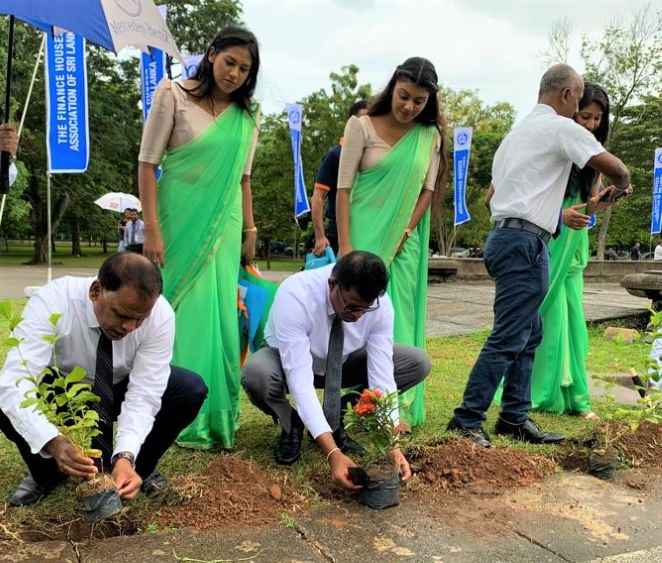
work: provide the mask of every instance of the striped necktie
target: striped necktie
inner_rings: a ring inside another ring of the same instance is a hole
[[[113,356],[112,341],[99,329],[100,336],[97,348],[96,367],[93,390],[100,398],[100,402],[94,405],[99,415],[99,429],[102,433],[94,439],[95,446],[103,452],[104,465],[108,464],[112,453],[114,400],[113,389]]]
[[[326,364],[324,392],[323,407],[323,411],[326,419],[333,432],[340,426],[341,418],[341,398],[343,349],[344,341],[343,322],[340,316],[336,315],[333,321],[330,333]]]

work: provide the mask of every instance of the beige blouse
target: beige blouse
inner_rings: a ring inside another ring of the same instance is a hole
[[[351,189],[353,185],[357,172],[365,170],[377,164],[388,152],[392,147],[379,137],[369,116],[365,115],[360,117],[354,116],[350,118],[346,125],[344,132],[337,185],[338,189]],[[440,161],[440,137],[437,132],[435,142],[432,147],[430,162],[423,188],[434,192],[436,179]]]
[[[156,90],[150,112],[144,126],[139,156],[139,161],[158,165],[167,149],[171,149],[191,141],[207,129],[216,119],[207,111],[194,102],[192,97],[170,80],[164,79]],[[243,174],[250,176],[258,138],[259,120],[259,114],[256,118],[258,125],[254,130],[252,146],[249,152]]]

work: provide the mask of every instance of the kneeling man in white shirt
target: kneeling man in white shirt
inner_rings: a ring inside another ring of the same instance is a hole
[[[175,333],[174,311],[161,294],[162,281],[159,269],[146,258],[134,253],[120,253],[109,257],[103,264],[96,278],[64,277],[53,281],[40,289],[27,303],[22,320],[12,334],[20,341],[19,347],[10,350],[0,374],[0,429],[17,447],[30,472],[9,499],[11,505],[24,506],[36,503],[69,475],[90,478],[98,471],[93,460],[85,456],[38,411],[19,406],[31,384],[25,380],[26,372],[38,374],[54,365],[55,355],[59,369],[66,374],[78,365],[86,370],[93,391],[101,400],[93,405],[99,414],[101,435],[93,440],[93,446],[103,451],[103,468],[110,468],[121,498],[132,499],[142,488],[145,493],[160,493],[167,483],[155,469],[161,457],[184,428],[193,421],[206,397],[207,389],[201,377],[187,370],[170,366]],[[54,351],[43,338],[54,333],[58,338]],[[49,320],[55,312],[61,315],[54,329]],[[117,431],[114,441],[112,431],[116,419]]]
[[[330,463],[332,477],[337,484],[349,489],[358,488],[349,480],[348,469],[356,465],[346,453],[359,453],[360,447],[347,436],[343,428],[341,415],[343,408],[355,395],[340,396],[340,388],[377,388],[387,393],[397,390],[401,393],[421,382],[430,372],[431,362],[423,350],[393,344],[393,308],[386,292],[388,273],[382,260],[371,252],[355,251],[344,256],[334,265],[298,273],[286,279],[278,289],[270,314],[265,335],[268,346],[253,355],[243,370],[242,383],[251,401],[262,411],[278,420],[283,430],[275,447],[276,462],[291,465],[300,457],[304,426],[308,429]],[[404,479],[411,475],[409,464],[400,450],[396,449],[391,454]],[[324,388],[324,407],[317,398],[316,388]],[[289,391],[295,404],[294,409],[286,397]],[[396,425],[398,414],[394,413]]]

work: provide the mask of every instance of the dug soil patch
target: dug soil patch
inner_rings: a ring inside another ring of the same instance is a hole
[[[662,425],[645,422],[634,432],[628,432],[619,438],[615,445],[619,451],[625,463],[634,468],[643,467],[651,467],[662,468]]]
[[[410,459],[415,475],[408,490],[422,495],[470,493],[484,495],[498,495],[509,489],[529,486],[554,473],[556,468],[555,462],[544,456],[530,454],[524,451],[510,448],[483,448],[466,439],[454,439],[440,445],[421,448],[412,452]]]
[[[168,527],[205,529],[265,525],[276,523],[283,512],[291,512],[299,510],[305,503],[305,498],[290,484],[286,473],[267,471],[253,462],[234,455],[223,455],[213,460],[202,474],[184,476],[173,479],[173,485],[176,490],[186,500],[181,504],[174,506],[164,506],[159,509],[153,520],[160,527]]]

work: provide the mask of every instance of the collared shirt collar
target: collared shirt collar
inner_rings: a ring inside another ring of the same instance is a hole
[[[534,110],[535,112],[544,113],[552,113],[558,115],[558,114],[554,108],[547,104],[539,103],[534,106]]]
[[[327,281],[326,294],[326,299],[327,313],[328,317],[332,317],[336,315],[336,313],[331,302],[330,295],[330,291],[331,291]]]

